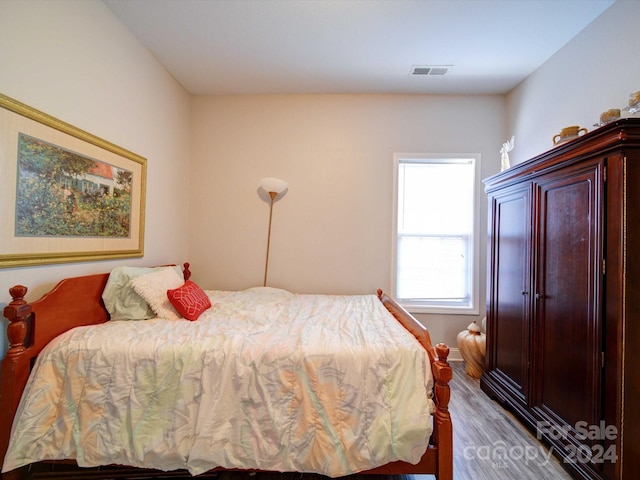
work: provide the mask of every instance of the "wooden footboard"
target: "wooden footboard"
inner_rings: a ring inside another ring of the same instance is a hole
[[[392,474],[408,474],[435,473],[438,480],[453,480],[453,431],[451,417],[448,408],[450,393],[449,383],[452,378],[452,370],[447,361],[449,353],[449,347],[442,343],[433,346],[427,329],[393,299],[381,290],[377,290],[378,297],[387,309],[421,344],[428,354],[434,379],[434,402],[436,406],[433,423],[433,433],[431,442],[421,460],[416,466],[402,462],[395,462],[370,471],[369,473]]]
[[[7,332],[10,347],[2,363],[2,375],[0,379],[0,458],[4,459],[8,446],[11,427],[22,393],[25,387],[34,361],[41,350],[56,336],[76,326],[98,324],[108,321],[108,315],[102,302],[102,292],[109,276],[106,273],[66,279],[60,282],[52,291],[33,303],[27,303],[24,299],[28,288],[16,285],[10,291],[13,301],[4,308],[4,315],[9,321]],[[420,462],[414,465],[403,462],[394,462],[363,473],[374,474],[435,474],[439,480],[453,480],[452,425],[448,407],[450,392],[448,384],[452,377],[452,370],[446,360],[450,350],[445,344],[432,345],[427,329],[390,297],[379,290],[377,296],[394,317],[410,332],[414,335],[427,352],[434,378],[434,400],[436,408],[433,418],[433,434],[429,445]],[[20,479],[20,470],[3,474],[2,479]],[[185,264],[185,279],[189,278],[189,264]]]

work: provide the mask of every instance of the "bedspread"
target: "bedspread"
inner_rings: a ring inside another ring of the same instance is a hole
[[[263,286],[239,292],[207,291],[213,306],[194,322],[157,319],[142,321],[114,321],[91,327],[77,327],[53,340],[38,357],[14,422],[3,471],[46,459],[76,459],[80,466],[119,464],[164,470],[184,468],[195,475],[216,467],[311,472],[337,477],[399,460],[416,463],[425,451],[431,431],[432,402],[427,397],[433,383],[428,357],[417,341],[396,322],[374,295],[302,295]]]

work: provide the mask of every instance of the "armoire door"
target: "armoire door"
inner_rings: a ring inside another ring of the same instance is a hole
[[[530,273],[531,243],[531,183],[524,183],[497,193],[491,197],[491,203],[493,223],[490,227],[491,263],[488,290],[490,296],[487,317],[488,370],[492,383],[498,384],[500,389],[507,389],[510,399],[517,399],[522,406],[526,406],[529,393],[529,354],[531,277]]]
[[[570,168],[562,169],[536,180],[536,206],[538,222],[533,325],[533,397],[534,407],[541,418],[555,426],[569,427],[574,434],[576,425],[596,426],[601,420],[602,343],[603,225],[604,161],[596,159]]]

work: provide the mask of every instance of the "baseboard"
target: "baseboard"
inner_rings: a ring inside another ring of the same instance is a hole
[[[448,361],[463,361],[460,351],[458,348],[452,348],[450,347],[449,355],[448,357]]]

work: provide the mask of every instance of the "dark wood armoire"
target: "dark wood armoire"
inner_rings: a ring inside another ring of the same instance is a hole
[[[640,471],[640,119],[630,118],[610,123],[484,180],[489,203],[487,305],[487,357],[481,387],[488,395],[514,412],[560,458],[574,478],[597,479],[637,479]]]

